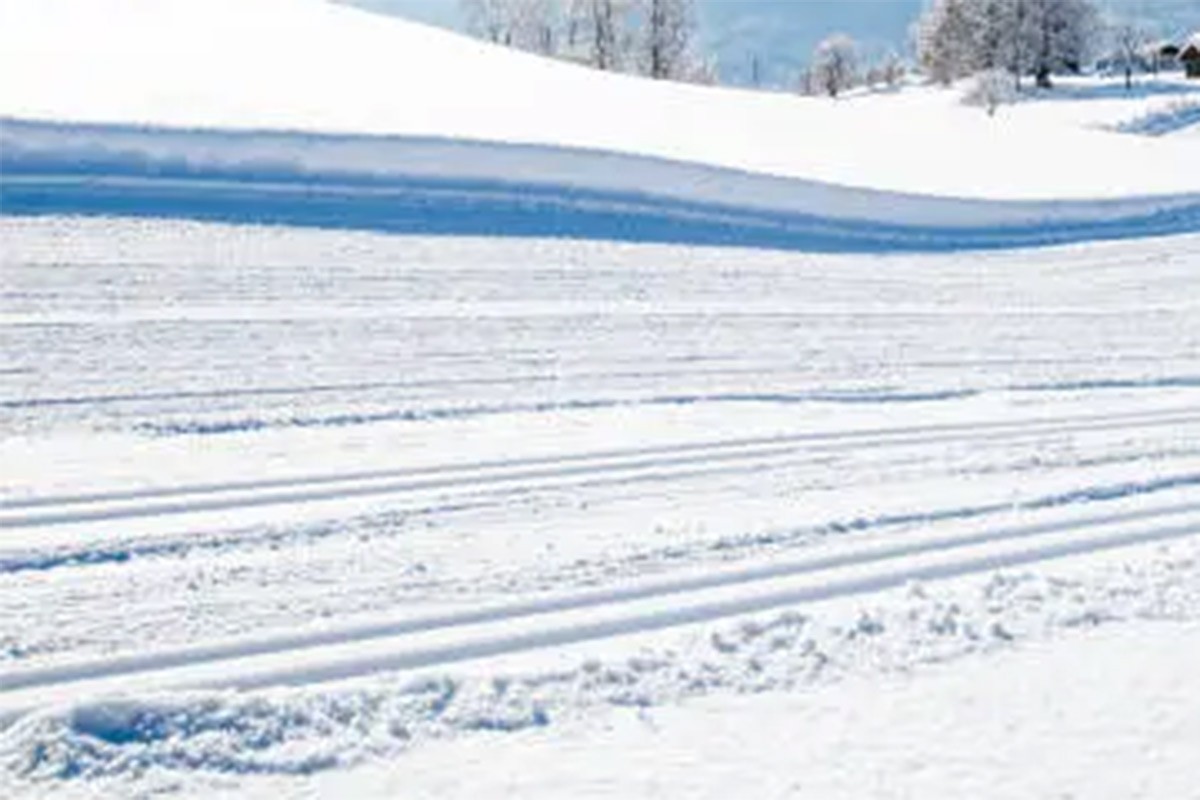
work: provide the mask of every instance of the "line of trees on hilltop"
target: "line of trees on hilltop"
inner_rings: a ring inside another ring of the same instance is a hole
[[[1022,76],[1032,76],[1040,87],[1050,88],[1054,74],[1080,71],[1091,55],[1101,30],[1099,14],[1090,0],[936,0],[916,24],[917,54],[922,67],[932,79],[945,84],[975,74],[1003,72],[1011,76],[1015,86],[1019,88]]]
[[[917,67],[929,79],[946,85],[976,75],[975,100],[993,112],[998,104],[1013,99],[1027,76],[1040,87],[1050,88],[1054,75],[1079,72],[1088,64],[1104,34],[1132,53],[1134,33],[1104,26],[1093,0],[933,0],[912,27]],[[609,71],[633,73],[657,79],[704,83],[718,83],[716,64],[700,47],[695,0],[459,0],[470,33],[492,42]],[[846,34],[832,34],[818,45],[800,76],[797,88],[803,94],[837,96],[858,86],[895,88],[903,82],[910,66],[894,52],[865,64],[858,44]],[[758,61],[756,57],[754,85],[758,85]]]
[[[802,95],[824,95],[835,98],[849,90],[861,86],[869,88],[882,87],[893,89],[900,85],[908,71],[904,62],[896,53],[890,52],[875,61],[865,62],[859,44],[847,34],[835,33],[822,40],[814,49],[808,66],[801,71],[795,89]]]
[[[716,83],[716,68],[699,50],[697,35],[697,21],[694,0],[460,0],[469,29],[474,35],[492,42],[587,65],[600,70],[637,73],[658,79],[710,83]]]

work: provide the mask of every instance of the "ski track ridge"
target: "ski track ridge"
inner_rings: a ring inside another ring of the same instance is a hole
[[[785,563],[771,563],[648,582],[638,585],[560,595],[441,614],[279,636],[223,642],[136,655],[125,655],[0,673],[0,719],[6,722],[64,692],[72,699],[120,690],[119,682],[137,676],[161,689],[249,689],[312,684],[392,670],[411,670],[657,630],[769,610],[777,607],[887,590],[910,582],[946,579],[1063,557],[1200,535],[1200,501],[1190,500],[1154,508],[1083,515],[1041,523],[992,528],[971,534],[931,536],[905,542],[851,546]],[[352,652],[365,644],[371,652]]]
[[[414,492],[481,488],[514,484],[521,490],[543,486],[556,486],[569,479],[644,473],[648,471],[744,461],[754,463],[790,455],[805,447],[823,453],[838,449],[948,443],[968,436],[972,439],[1006,440],[1038,435],[1171,426],[1200,422],[1200,414],[1184,408],[1158,412],[1028,419],[1017,421],[970,423],[806,433],[524,459],[501,460],[403,470],[385,470],[150,489],[25,498],[0,504],[0,530],[7,530],[240,509],[403,494]]]

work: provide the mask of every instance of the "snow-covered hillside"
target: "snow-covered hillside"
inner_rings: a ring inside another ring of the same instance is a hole
[[[1194,143],[1118,134],[1105,129],[1164,105],[1191,90],[1182,84],[1161,84],[1130,99],[1101,87],[1082,87],[1061,102],[1030,102],[1005,111],[996,120],[959,104],[957,92],[925,89],[861,96],[840,102],[667,84],[606,74],[489,46],[435,28],[316,0],[4,0],[0,45],[0,116],[13,119],[236,130],[274,130],[454,138],[612,151],[829,183],[909,193],[1000,198],[1090,198],[1200,191]],[[205,148],[197,145],[190,157],[202,160]]]

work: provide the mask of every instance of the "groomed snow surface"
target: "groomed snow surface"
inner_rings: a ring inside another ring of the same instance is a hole
[[[843,256],[585,242],[440,238],[139,220],[9,217],[0,222],[4,274],[0,540],[0,788],[5,796],[452,796],[806,796],[1187,797],[1195,785],[1197,696],[1191,676],[1200,611],[1200,236],[973,254]]]
[[[1192,669],[1200,650],[1200,196],[1194,86],[1180,79],[1149,80],[1128,94],[1117,83],[1082,78],[988,116],[959,102],[963,87],[861,93],[836,101],[662,84],[586,71],[317,0],[0,0],[0,796],[525,797],[1197,797],[1200,702]]]

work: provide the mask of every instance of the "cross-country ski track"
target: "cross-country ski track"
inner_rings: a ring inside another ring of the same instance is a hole
[[[0,797],[129,798],[774,797],[1177,798],[1194,792],[1200,706],[1187,670],[1200,656],[1200,174],[1196,170],[1195,82],[1170,69],[1135,76],[1062,75],[984,110],[971,80],[940,85],[914,73],[828,97],[654,80],[517,51],[329,0],[0,0],[0,585]]]
[[[767,469],[781,461],[847,450],[977,443],[981,441],[1014,442],[1055,434],[1119,431],[1200,425],[1200,411],[1181,409],[1107,416],[1043,417],[1020,421],[920,426],[909,428],[812,432],[761,438],[567,455],[561,457],[440,466],[414,470],[395,470],[175,487],[163,489],[25,498],[0,503],[0,529],[10,530],[149,517],[158,517],[377,496],[402,496],[412,493],[495,489],[515,493],[623,481],[655,481],[728,470],[746,472]],[[39,536],[38,543],[46,545],[46,536]]]
[[[118,696],[319,687],[401,674],[481,673],[521,655],[605,651],[608,642],[653,641],[743,618],[851,602],[902,588],[1076,565],[1126,552],[1144,561],[1161,545],[1191,546],[1200,534],[1200,412],[1196,412],[1198,330],[1186,287],[1193,279],[1198,240],[1191,236],[1038,251],[1042,282],[1027,288],[1013,277],[1029,274],[1022,251],[980,256],[968,267],[953,256],[819,257],[781,272],[782,255],[690,250],[691,266],[677,271],[672,248],[542,242],[437,246],[373,234],[240,229],[238,251],[272,266],[215,268],[187,242],[205,229],[183,222],[147,229],[162,245],[125,244],[135,222],[89,221],[45,264],[41,242],[61,225],[53,220],[8,222],[10,265],[20,299],[0,327],[16,357],[4,375],[9,486],[0,503],[0,603],[21,603],[0,670],[0,719],[20,750],[21,720]],[[302,376],[272,353],[369,331],[384,308],[410,322],[387,360],[344,359]],[[169,315],[95,315],[109,274],[123,294],[152,278],[161,260],[178,265]],[[319,316],[307,317],[302,283],[278,292],[277,275],[295,258],[318,287],[326,268],[339,277]],[[246,346],[229,339],[221,309],[240,306],[265,321]],[[105,352],[109,380],[98,392],[74,342],[92,340]],[[511,331],[518,376],[488,371],[499,331]],[[235,345],[240,356],[227,367],[197,372],[194,365]],[[651,293],[636,306],[618,302],[633,276]],[[743,302],[723,302],[731,273],[748,293]],[[1113,343],[1104,354],[1078,344],[1085,331]],[[1120,299],[1129,274],[1143,286],[1136,305]],[[353,261],[366,243],[390,271]],[[505,269],[474,267],[476,249],[498,259]],[[188,593],[209,584],[212,600],[194,606]],[[266,591],[281,601],[255,606],[243,602]],[[19,356],[40,341],[42,365]],[[578,258],[578,271],[541,265]],[[796,358],[805,336],[823,344]],[[255,378],[230,384],[224,369]]]
[[[309,684],[389,671],[445,666],[463,661],[649,631],[897,587],[913,581],[928,581],[1027,565],[1048,559],[1200,535],[1200,501],[1126,514],[1088,515],[1049,524],[993,530],[980,535],[847,550],[837,554],[615,590],[549,598],[538,601],[341,630],[334,628],[309,635],[201,647],[5,674],[0,679],[0,712],[7,717],[68,698],[73,702],[119,692],[131,675],[138,680],[140,690],[248,689]]]

